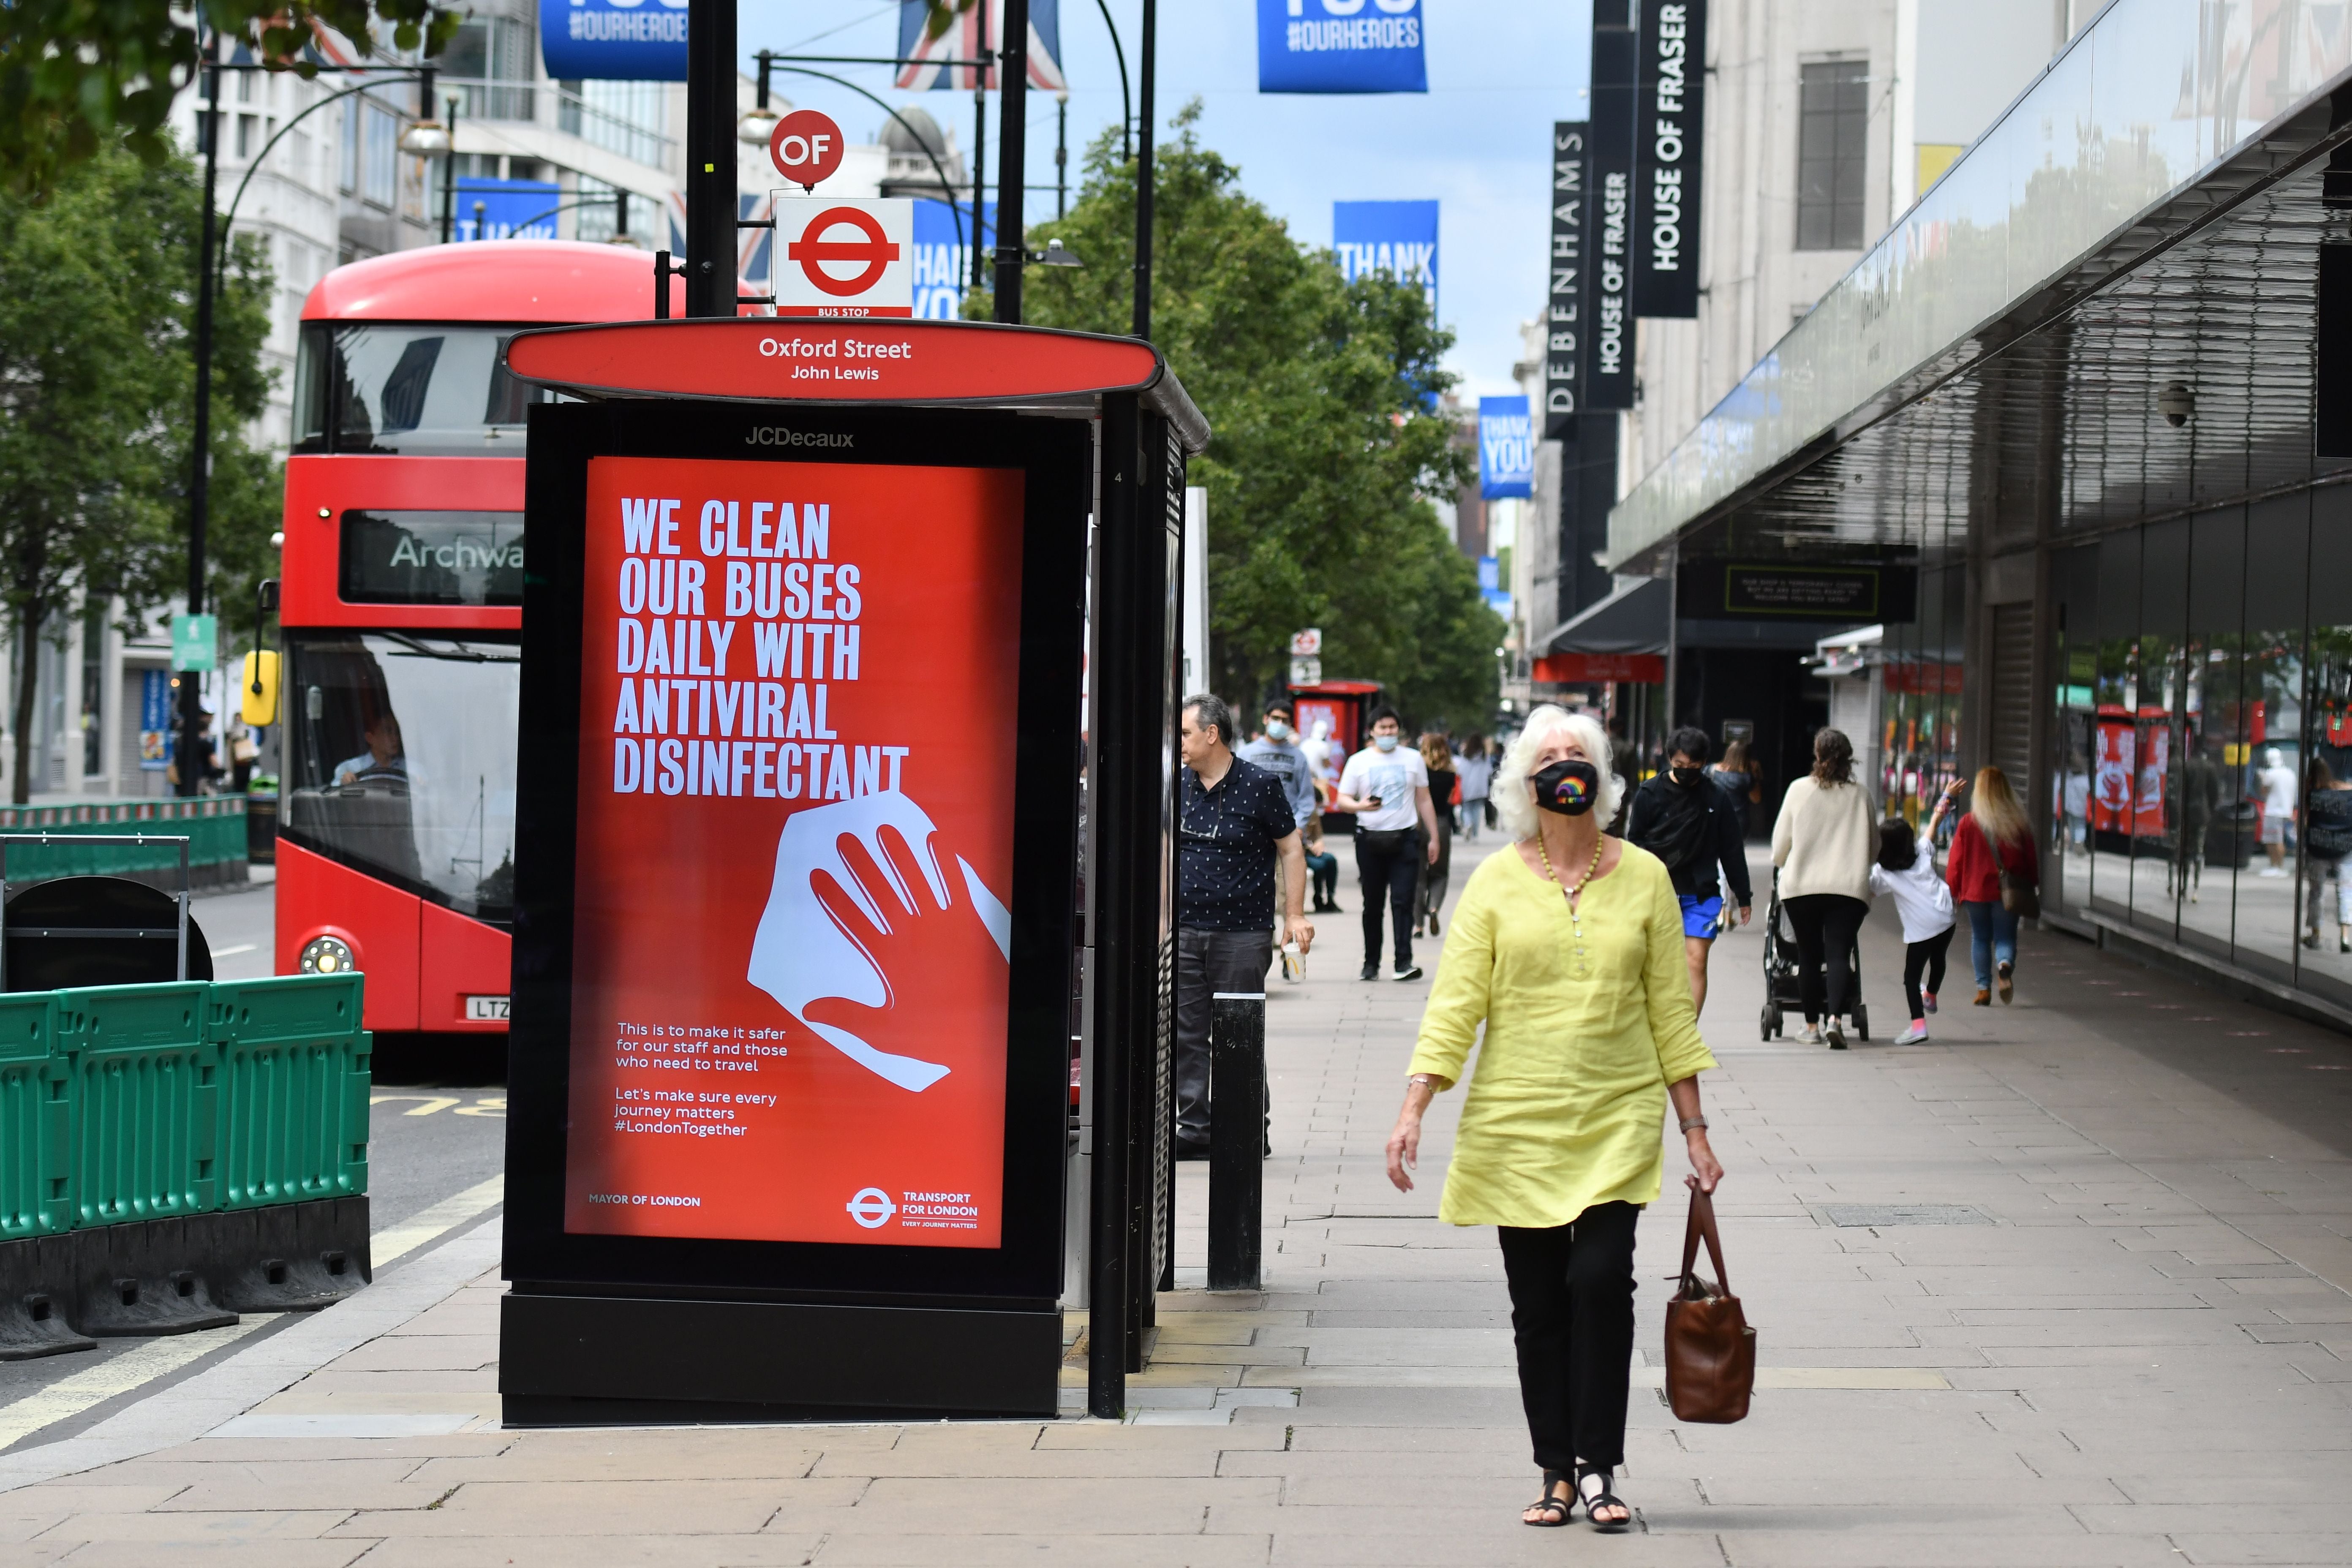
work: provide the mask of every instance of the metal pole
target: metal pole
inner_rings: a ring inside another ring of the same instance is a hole
[[[688,0],[688,57],[687,152],[687,316],[691,317],[731,317],[737,314],[736,224],[738,217],[735,125],[737,51],[737,0]]]
[[[972,222],[971,287],[976,290],[985,286],[985,265],[986,248],[983,243],[984,228],[982,215],[986,157],[985,117],[985,89],[977,84],[974,90],[975,124],[971,189]],[[985,67],[975,72],[975,83],[985,83]],[[986,28],[985,9],[983,5],[982,27]]]
[[[1212,1110],[1208,1216],[1208,1288],[1212,1290],[1255,1290],[1261,1287],[1265,1085],[1265,992],[1213,994],[1212,1018]]]
[[[1061,221],[1066,217],[1066,94],[1057,95],[1056,118],[1056,221]]]
[[[1028,30],[1028,0],[1003,0],[1004,37],[1000,52],[1000,168],[994,277],[994,318],[998,322],[1018,323],[1021,320],[1024,236],[1023,221],[1025,167],[1027,77],[1025,45]]]
[[[220,133],[219,98],[219,35],[215,29],[208,39],[205,71],[205,106],[199,117],[205,160],[200,232],[199,280],[194,336],[194,370],[188,552],[187,614],[202,613],[205,598],[210,454],[215,257],[218,240],[215,214]],[[196,773],[197,742],[201,729],[201,695],[196,672],[189,671],[182,681],[178,795],[190,797],[199,793]],[[25,638],[26,658],[37,651],[35,637]]]
[[[461,100],[460,96],[452,94],[446,101],[448,114],[447,128],[451,140],[451,149],[445,161],[444,184],[439,240],[444,244],[451,243],[453,238],[455,186],[457,177],[455,141]]]
[[[1679,543],[1678,540],[1669,543],[1667,551],[1668,572],[1666,580],[1668,592],[1664,708],[1661,723],[1670,728],[1675,722],[1678,707],[1679,643],[1678,609],[1679,560]]]
[[[1149,341],[1150,336],[1154,156],[1154,93],[1156,68],[1156,0],[1142,0],[1139,58],[1139,129],[1137,168],[1137,216],[1133,336]]]

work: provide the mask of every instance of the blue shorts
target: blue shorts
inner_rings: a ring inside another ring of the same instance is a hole
[[[1686,937],[1712,940],[1717,936],[1723,910],[1723,900],[1719,895],[1701,899],[1692,895],[1677,894],[1682,911],[1684,931]]]

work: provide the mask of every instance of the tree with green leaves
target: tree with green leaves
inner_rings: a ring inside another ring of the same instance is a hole
[[[312,76],[317,63],[304,56],[323,28],[349,40],[363,58],[383,48],[425,59],[438,56],[455,36],[467,8],[427,0],[199,0],[192,9],[171,0],[6,0],[0,4],[0,186],[20,194],[45,194],[72,166],[120,143],[151,166],[162,166],[171,151],[166,125],[173,100],[195,79],[202,29],[246,45],[263,64]],[[929,0],[929,34],[936,38],[977,0]]]
[[[1197,103],[1177,116],[1178,140],[1157,152],[1152,320],[1156,342],[1214,430],[1210,448],[1192,464],[1189,479],[1209,490],[1211,667],[1218,689],[1248,707],[1284,676],[1291,632],[1315,625],[1324,629],[1324,669],[1333,677],[1379,679],[1414,725],[1484,728],[1497,693],[1495,651],[1506,629],[1477,590],[1474,565],[1446,538],[1428,497],[1453,494],[1472,474],[1473,455],[1451,444],[1449,423],[1428,409],[1454,379],[1437,365],[1453,339],[1433,322],[1421,288],[1378,276],[1346,283],[1328,252],[1307,248],[1239,185],[1239,169],[1197,142]],[[1024,314],[1035,324],[1122,334],[1131,324],[1135,174],[1112,132],[1089,148],[1083,191],[1065,221],[1030,226],[1027,244],[1057,238],[1086,265],[1028,271]],[[981,297],[966,309],[985,318],[990,303]]]
[[[118,147],[76,163],[41,200],[0,193],[0,616],[16,643],[12,799],[28,800],[38,648],[81,589],[99,605],[120,594],[133,616],[153,609],[184,587],[194,387],[193,332],[202,192],[194,169],[177,154],[152,168]],[[212,527],[218,588],[242,583],[262,560],[279,510],[277,466],[245,445],[242,427],[261,411],[268,382],[259,358],[271,280],[255,243],[232,247],[215,314]]]

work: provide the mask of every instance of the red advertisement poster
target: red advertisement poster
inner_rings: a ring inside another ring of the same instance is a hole
[[[2093,826],[2096,830],[2129,832],[2133,814],[2136,739],[2134,727],[2128,722],[2102,720],[2096,726],[2096,747],[2092,793]]]
[[[1008,743],[1018,670],[1024,477],[1015,469],[599,458],[589,462],[566,1229],[578,1233],[978,1247],[1000,1245],[1013,794]]]
[[[2166,835],[2165,792],[2168,765],[2170,729],[2157,723],[2144,728],[2139,747],[2133,833],[2138,837],[2161,838]]]

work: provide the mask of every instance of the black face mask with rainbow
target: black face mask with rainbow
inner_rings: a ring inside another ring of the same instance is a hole
[[[1539,808],[1570,816],[1581,816],[1591,810],[1598,797],[1601,779],[1597,767],[1581,759],[1568,759],[1553,763],[1531,776],[1536,803]]]

